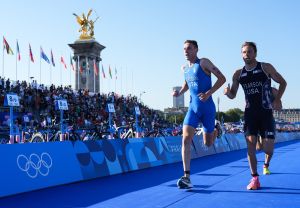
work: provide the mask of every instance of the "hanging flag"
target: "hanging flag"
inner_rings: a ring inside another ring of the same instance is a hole
[[[111,80],[112,78],[112,74],[111,69],[109,64],[109,73]]]
[[[115,66],[115,78],[117,81],[117,70]]]
[[[20,50],[19,49],[18,40],[17,43],[17,58],[19,62],[21,59]]]
[[[96,59],[94,59],[94,72],[95,76],[98,76],[99,70],[96,63]]]
[[[90,59],[86,58],[86,70],[88,71],[86,71],[89,75],[90,73],[90,71],[89,60]]]
[[[7,54],[14,55],[13,51],[12,50],[9,45],[4,36],[3,37],[3,45],[4,49],[6,49]]]
[[[40,49],[40,54],[41,58],[45,60],[49,65],[50,63],[50,61],[47,56],[44,52],[41,46]]]
[[[61,62],[64,66],[65,69],[67,69],[67,66],[62,56],[61,57]]]
[[[103,64],[102,65],[102,72],[103,78],[107,77],[105,75]]]
[[[75,71],[74,65],[73,62],[71,54],[70,56],[70,64],[72,68],[73,71]]]
[[[83,72],[83,68],[81,64],[80,66],[80,74],[84,73]]]
[[[51,51],[51,62],[54,67],[55,67],[54,57],[52,52],[52,48]]]
[[[34,64],[34,60],[31,48],[31,45],[29,43],[29,53],[30,59]]]

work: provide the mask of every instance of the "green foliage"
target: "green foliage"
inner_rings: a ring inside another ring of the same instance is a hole
[[[243,119],[243,111],[241,109],[237,108],[232,108],[234,109],[229,109],[229,110],[225,112],[226,116],[226,121],[224,116],[224,122],[238,122],[242,117]]]
[[[239,119],[243,119],[244,112],[240,109],[238,108],[234,108],[232,109],[227,110],[229,111],[216,113],[216,115],[215,119],[218,120],[220,119],[222,122],[222,118],[224,122],[237,122],[241,120]],[[164,114],[161,112],[160,111],[160,115],[162,118],[166,118],[166,120],[170,123],[175,123],[179,124],[183,123],[184,117],[185,119],[185,114]]]
[[[185,115],[181,114],[174,114],[170,115],[167,115],[167,121],[171,123],[175,123],[179,124],[183,123],[183,122]]]

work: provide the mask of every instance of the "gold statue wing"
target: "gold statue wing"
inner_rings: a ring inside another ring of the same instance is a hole
[[[83,19],[76,14],[74,12],[73,14],[76,18],[78,23],[81,25],[83,25]]]
[[[92,12],[92,10],[91,8],[88,12],[87,16],[87,20],[88,19]]]

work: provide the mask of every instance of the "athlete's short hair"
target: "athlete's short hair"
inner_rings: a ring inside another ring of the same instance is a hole
[[[193,40],[187,40],[183,43],[186,44],[184,43],[189,43],[193,45],[198,49],[198,46],[197,41]]]
[[[255,43],[253,42],[247,42],[247,41],[243,43],[242,48],[246,46],[249,46],[253,48],[256,54],[257,52],[257,48]]]

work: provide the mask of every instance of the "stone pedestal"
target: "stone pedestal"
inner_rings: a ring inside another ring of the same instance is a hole
[[[93,39],[89,40],[78,40],[72,44],[68,44],[73,50],[74,54],[73,55],[73,59],[76,65],[75,82],[75,90],[82,89],[87,89],[91,92],[95,92],[96,93],[100,92],[100,82],[99,78],[100,74],[100,68],[99,63],[102,59],[101,58],[101,52],[105,47]],[[98,70],[98,74],[95,76],[95,65]]]

